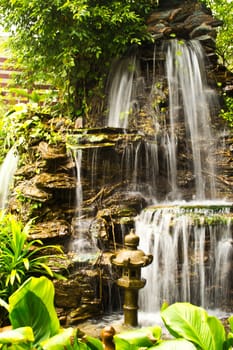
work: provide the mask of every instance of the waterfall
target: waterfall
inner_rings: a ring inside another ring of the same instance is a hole
[[[152,254],[154,258],[151,265],[142,270],[142,275],[147,280],[145,288],[140,291],[140,307],[145,313],[158,312],[164,300],[170,304],[179,301],[185,301],[208,308],[218,308],[227,310],[231,304],[232,292],[232,261],[233,257],[232,224],[232,203],[218,202],[216,197],[214,160],[212,156],[215,150],[215,144],[211,129],[211,105],[215,93],[208,87],[204,65],[205,60],[200,43],[196,41],[185,42],[172,39],[167,46],[165,66],[169,99],[168,116],[161,142],[170,190],[166,197],[173,201],[159,203],[155,195],[155,206],[146,208],[135,220],[136,232],[140,238],[140,248],[147,254]],[[184,126],[185,130],[186,157],[193,161],[189,169],[195,181],[195,192],[188,195],[191,202],[180,201],[182,197],[178,182],[180,167],[179,160],[179,139],[181,122]],[[160,124],[160,130],[164,127]]]
[[[69,250],[77,257],[73,257],[74,262],[76,259],[79,263],[82,262],[88,262],[88,261],[96,258],[96,254],[98,251],[95,238],[91,234],[87,234],[89,231],[90,224],[90,220],[83,212],[83,187],[82,183],[83,179],[82,172],[83,148],[73,148],[72,151],[72,156],[73,156],[76,168],[76,208],[75,215],[72,222],[73,230],[73,239],[70,243]]]
[[[156,193],[157,185],[157,178],[159,169],[158,154],[158,148],[156,142],[140,142],[136,144],[130,143],[124,148],[121,159],[121,175],[122,181],[128,181],[129,185],[128,186],[129,190],[140,192],[147,197],[148,202],[152,201]]]
[[[143,91],[149,95],[137,100],[139,75],[137,58],[133,57],[123,59],[115,69],[109,93],[109,111],[108,126],[125,130],[117,130],[108,127],[105,135],[102,129],[100,138],[92,137],[91,133],[80,139],[80,150],[76,150],[77,194],[77,217],[85,216],[82,208],[83,200],[83,190],[81,181],[92,190],[88,198],[95,198],[95,203],[101,207],[112,203],[104,199],[105,189],[116,186],[116,195],[119,188],[127,195],[131,192],[139,192],[146,198],[148,205],[154,203],[153,207],[146,208],[135,220],[136,232],[140,237],[140,248],[147,254],[153,254],[153,263],[141,271],[147,282],[145,287],[140,292],[140,309],[147,312],[158,312],[163,301],[169,302],[186,301],[208,308],[227,308],[231,303],[232,284],[230,276],[232,264],[233,249],[232,242],[232,203],[216,202],[215,169],[213,156],[215,152],[215,142],[211,128],[211,104],[215,95],[214,91],[208,86],[204,65],[205,58],[200,45],[197,41],[182,42],[177,40],[170,40],[166,46],[166,59],[153,64],[151,81],[153,85]],[[148,138],[141,133],[126,133],[133,110],[139,107],[139,103],[148,103],[147,96],[150,102],[150,106],[141,111],[149,113],[138,113],[138,118],[148,115],[152,121],[144,128],[148,131]],[[76,249],[84,255],[95,246],[90,233],[90,226],[84,230],[79,225]],[[126,231],[111,217],[112,231],[117,227],[121,234],[122,241]],[[159,66],[160,75],[155,78],[155,65]],[[162,99],[164,104],[163,113],[159,104]],[[85,164],[85,170],[81,173],[81,163]],[[107,132],[111,134],[113,138],[107,137]],[[167,94],[169,98],[167,107]],[[111,237],[106,237],[111,242]],[[115,246],[115,235],[113,239]]]
[[[209,185],[209,198],[215,198],[216,193],[214,181],[215,170],[210,155],[214,148],[214,139],[211,134],[210,123],[210,98],[215,93],[207,86],[204,64],[205,59],[201,45],[197,40],[187,42],[175,40],[171,40],[168,45],[166,57],[166,69],[168,85],[169,99],[169,116],[170,132],[167,136],[169,139],[167,143],[168,151],[168,162],[169,164],[168,171],[170,175],[171,192],[175,194],[172,199],[176,199],[177,193],[177,138],[176,134],[179,128],[179,122],[183,119],[185,126],[187,139],[190,140],[190,151],[192,155],[193,163],[193,173],[195,180],[196,193],[195,200],[202,200],[206,199],[206,192]],[[207,174],[210,179],[209,183],[206,183]]]
[[[76,209],[77,213],[76,215],[79,219],[81,216],[82,204],[83,200],[83,196],[82,183],[81,175],[82,157],[82,149],[77,149],[74,154],[75,163],[76,167],[77,174],[76,193]]]
[[[215,199],[216,195],[214,158],[215,146],[215,139],[212,134],[211,127],[211,106],[217,100],[215,92],[208,86],[204,63],[205,59],[201,44],[196,40],[187,41],[171,40],[164,45],[165,55],[165,62],[160,62],[159,74],[156,76],[157,57],[155,48],[153,56],[153,66],[150,73],[151,77],[147,76],[144,80],[139,69],[139,63],[135,56],[122,59],[114,68],[111,77],[108,106],[109,111],[108,118],[108,126],[126,129],[129,125],[129,117],[140,119],[137,112],[144,108],[153,120],[155,131],[155,142],[157,146],[154,152],[159,152],[158,147],[161,147],[167,174],[167,180],[170,189],[167,193],[167,199],[172,200],[182,199],[182,191],[180,184],[181,173],[185,169],[189,171],[195,183],[195,191],[189,195],[191,200]],[[165,88],[161,73],[164,72],[169,99],[166,116],[161,114],[156,101],[166,99]],[[151,172],[158,174],[161,169],[155,163],[150,165]],[[147,85],[151,80],[151,90],[147,101],[140,96],[145,96],[148,89]],[[185,165],[179,161],[179,156],[187,159]],[[185,144],[181,150],[180,141],[185,138]],[[154,156],[158,158],[158,154]]]
[[[18,158],[15,147],[12,147],[7,154],[0,168],[0,209],[4,210],[6,208],[10,189],[11,184],[12,186],[13,177],[17,168]]]
[[[124,129],[128,127],[128,120],[129,116],[132,111],[133,106],[136,102],[134,98],[135,86],[135,78],[137,75],[138,70],[137,65],[136,57],[132,56],[121,60],[118,64],[116,70],[113,71],[114,75],[111,84],[109,92],[109,107],[108,126],[113,127],[124,128]]]
[[[154,255],[153,263],[142,271],[143,276],[146,280],[146,287],[140,291],[140,308],[146,312],[155,312],[159,310],[163,302],[173,303],[177,301],[185,301],[208,308],[223,308],[230,304],[231,297],[230,292],[232,287],[231,282],[233,250],[232,237],[232,225],[228,216],[230,212],[230,207],[226,207],[219,211],[219,207],[213,208],[213,204],[200,207],[200,205],[194,203],[184,206],[172,204],[164,207],[149,207],[142,212],[136,221],[136,231],[140,238],[140,247],[146,254],[150,253]]]
[[[215,254],[216,256],[215,265],[216,295],[216,301],[219,306],[226,297],[232,300],[232,295],[230,294],[232,290],[233,286],[232,279],[232,272],[233,250],[233,239],[229,233],[231,229],[230,224],[229,224],[226,230],[222,232],[222,239],[217,244],[215,248]]]

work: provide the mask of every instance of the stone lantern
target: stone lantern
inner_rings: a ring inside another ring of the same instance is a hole
[[[111,260],[112,264],[120,268],[121,268],[121,277],[117,280],[117,284],[124,289],[124,303],[123,307],[124,313],[124,321],[125,325],[133,326],[134,327],[138,325],[138,321],[137,317],[138,311],[138,291],[145,286],[146,280],[141,277],[141,268],[146,266],[150,264],[153,259],[153,255],[147,255],[141,250],[137,249],[139,242],[139,238],[134,232],[134,230],[131,230],[130,233],[125,236],[124,243],[125,248],[119,251],[119,252],[112,256]]]

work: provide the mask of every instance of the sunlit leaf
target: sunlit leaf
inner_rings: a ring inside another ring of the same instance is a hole
[[[11,343],[13,344],[29,342],[33,342],[34,340],[34,336],[33,331],[31,327],[23,327],[15,329],[4,331],[5,332],[0,332],[0,344],[7,344]]]
[[[210,317],[205,310],[200,307],[187,303],[176,303],[161,312],[161,316],[167,328],[172,335],[177,338],[183,338],[192,342],[204,350],[216,350],[220,349],[223,344],[225,340],[225,334],[223,326],[219,320],[214,317]]]
[[[48,338],[58,333],[60,327],[58,318],[54,306],[54,287],[51,281],[44,277],[36,278],[31,276],[9,299],[9,316],[13,329],[26,326],[30,326],[33,330],[36,343]]]
[[[29,270],[30,264],[29,265],[29,261],[26,257],[25,259],[24,257],[23,262],[26,269],[27,270]]]
[[[189,350],[195,350],[197,349],[195,345],[192,343],[184,339],[178,339],[174,340],[162,341],[161,343],[156,346],[152,347],[150,347],[150,350]]]

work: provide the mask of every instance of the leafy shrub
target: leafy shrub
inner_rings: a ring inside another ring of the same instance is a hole
[[[0,243],[1,241],[0,250],[0,297],[7,301],[12,293],[19,288],[26,279],[33,275],[42,275],[53,276],[53,273],[47,264],[48,259],[52,255],[42,255],[43,251],[49,247],[55,248],[61,255],[62,251],[58,246],[41,246],[44,244],[39,240],[28,241],[30,223],[23,227],[22,223],[16,220],[14,216],[10,215],[3,215],[0,219]]]
[[[224,120],[225,119],[228,122],[229,126],[233,128],[233,98],[229,96],[225,96],[225,102],[226,108],[221,110],[221,112],[220,114]]]

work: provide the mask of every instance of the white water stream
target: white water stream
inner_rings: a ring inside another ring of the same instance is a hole
[[[90,225],[90,219],[85,217],[83,213],[83,196],[82,173],[82,167],[83,151],[80,147],[80,149],[76,149],[72,150],[73,157],[75,162],[76,168],[76,212],[72,223],[74,235],[73,239],[70,243],[69,250],[75,254],[76,256],[73,257],[74,261],[76,260],[80,262],[84,262],[93,259],[98,251],[96,244],[96,240],[92,237],[86,236]]]
[[[132,56],[124,59],[119,62],[114,72],[110,87],[109,96],[109,107],[108,126],[113,127],[123,128],[127,128],[128,124],[128,118],[134,103],[135,81],[138,71],[136,57]]]
[[[3,210],[7,207],[9,194],[11,185],[12,185],[14,175],[17,168],[18,159],[18,155],[16,150],[15,147],[12,147],[7,154],[3,162],[0,167],[0,209]]]
[[[217,307],[224,310],[231,304],[233,247],[232,226],[230,215],[230,210],[232,203],[216,202],[215,171],[213,157],[215,146],[211,130],[211,104],[214,100],[216,94],[207,85],[204,64],[205,59],[199,42],[193,41],[186,43],[173,40],[168,45],[166,57],[166,68],[169,97],[169,121],[163,142],[171,191],[167,196],[174,201],[143,210],[136,220],[136,232],[140,237],[140,247],[145,253],[154,255],[153,263],[142,271],[143,276],[147,282],[145,288],[140,291],[140,310],[148,314],[158,312],[163,302],[187,301],[204,307],[213,309]],[[197,201],[187,203],[183,206],[176,202],[181,196],[177,183],[178,170],[177,157],[177,145],[180,122],[184,122],[187,141],[190,145],[186,152],[191,153],[193,163],[192,168],[195,181],[195,195],[193,199]]]
[[[140,238],[140,248],[147,254],[153,254],[153,263],[141,271],[147,282],[145,288],[140,291],[140,308],[146,312],[158,311],[163,302],[173,303],[177,301],[185,301],[208,308],[224,308],[229,304],[232,285],[232,269],[233,251],[232,228],[229,215],[231,209],[224,203],[215,203],[215,207],[210,203],[186,203],[180,204],[169,203],[165,206],[150,207],[142,211],[136,222],[136,231]]]
[[[210,120],[210,102],[215,92],[209,88],[207,84],[204,63],[205,59],[201,45],[197,40],[186,42],[175,40],[171,40],[168,46],[166,60],[166,67],[169,97],[169,114],[170,134],[167,135],[168,159],[171,188],[171,192],[177,195],[177,128],[178,122],[184,120],[186,131],[187,139],[190,139],[193,162],[193,173],[195,180],[196,193],[195,200],[202,200],[206,199],[206,188],[208,184],[206,182],[206,174],[209,174],[210,198],[214,199],[216,194],[214,180],[215,171],[213,164],[210,160],[215,146],[213,137],[211,133]]]

